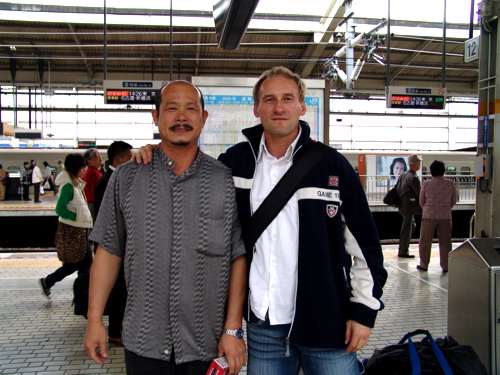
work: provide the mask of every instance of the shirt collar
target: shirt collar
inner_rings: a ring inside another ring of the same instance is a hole
[[[108,166],[108,167],[111,171],[115,171],[117,169],[110,164]]]
[[[294,140],[289,146],[286,151],[284,156],[278,160],[280,160],[291,161],[293,157],[294,151],[295,153],[295,148],[301,135],[302,131],[301,126],[299,126],[299,131],[295,139]],[[264,152],[269,157],[275,158],[269,151],[267,148],[264,134],[262,134],[260,143],[259,148],[259,153],[256,161],[260,161]]]
[[[183,172],[180,176],[175,175],[173,171],[174,164],[174,160],[170,159],[159,147],[154,150],[154,154],[153,161],[158,154],[161,165],[165,166],[168,172],[171,177],[177,180],[182,180],[196,173],[201,165],[203,154],[203,152],[198,148],[196,156],[192,163],[187,170]]]

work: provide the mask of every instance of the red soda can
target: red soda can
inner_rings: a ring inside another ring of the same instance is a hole
[[[211,363],[206,375],[227,375],[229,372],[229,366],[225,357],[218,357],[220,358],[215,358]]]

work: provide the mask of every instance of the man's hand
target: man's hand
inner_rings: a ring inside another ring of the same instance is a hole
[[[357,322],[352,320],[348,320],[346,324],[346,331],[345,344],[349,346],[345,349],[349,352],[356,352],[362,349],[366,345],[371,334],[371,329]]]
[[[229,335],[223,334],[219,342],[218,347],[218,356],[225,356],[227,361],[229,365],[229,375],[237,375],[242,367],[246,364],[246,346],[244,340]]]
[[[153,150],[159,146],[157,145],[153,145],[150,144],[143,146],[137,151],[132,153],[132,160],[139,164],[142,164],[147,165],[151,163],[153,156]]]
[[[84,341],[84,347],[86,352],[89,357],[97,363],[102,365],[108,358],[108,353],[107,338],[106,329],[101,321],[89,321],[87,327],[87,332]]]

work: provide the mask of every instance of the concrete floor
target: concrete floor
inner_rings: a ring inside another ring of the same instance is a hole
[[[86,322],[83,318],[73,315],[71,305],[73,276],[56,285],[52,291],[52,297],[50,301],[42,295],[38,285],[38,278],[52,272],[59,264],[55,253],[30,253],[20,254],[2,253],[0,259],[0,374],[49,374],[53,375],[84,374],[125,374],[122,348],[111,347],[110,360],[103,366],[97,365],[86,358],[82,344]],[[367,358],[372,354],[374,349],[397,342],[406,332],[419,328],[429,329],[435,338],[446,334],[447,326],[447,275],[441,272],[436,244],[433,248],[433,254],[428,272],[422,273],[416,270],[417,259],[398,259],[396,245],[385,245],[384,250],[385,262],[389,275],[383,298],[385,309],[381,311],[369,343],[359,354],[359,358]],[[416,245],[412,245],[410,252],[417,255]],[[244,369],[240,374],[247,374]]]

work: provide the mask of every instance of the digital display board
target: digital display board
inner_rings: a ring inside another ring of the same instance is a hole
[[[446,104],[446,88],[428,88],[410,87],[390,86],[387,91],[386,104],[387,108],[408,109],[420,109],[443,110]]]
[[[154,104],[157,94],[157,90],[135,89],[105,89],[105,104]]]
[[[96,148],[96,141],[94,140],[78,140],[77,143],[77,148],[81,149]]]
[[[162,81],[143,81],[129,80],[125,81],[111,80],[106,80],[103,82],[104,94],[104,100],[105,104],[154,104],[157,95],[163,83]]]
[[[427,95],[392,95],[390,101],[390,108],[421,109],[444,109],[445,103],[445,96]]]

